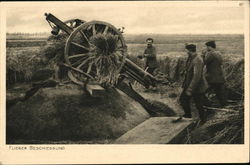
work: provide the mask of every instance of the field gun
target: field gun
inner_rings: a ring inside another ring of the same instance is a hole
[[[119,59],[119,69],[120,77],[121,82],[124,76],[132,79],[138,82],[143,86],[148,87],[153,84],[156,80],[154,76],[145,71],[127,58],[127,47],[123,36],[122,35],[123,31],[115,27],[109,23],[101,21],[92,21],[88,22],[78,19],[74,19],[63,22],[50,13],[45,13],[46,19],[49,23],[52,28],[52,35],[58,35],[60,31],[69,35],[66,42],[65,47],[64,54],[65,66],[69,68],[68,75],[71,80],[76,83],[80,85],[84,85],[91,79],[95,79],[96,71],[93,66],[89,71],[89,63],[88,59],[90,55],[90,53],[94,48],[91,42],[90,43],[91,38],[99,34],[105,35],[107,34],[112,35],[118,38],[117,47],[116,51],[118,51],[121,56]]]

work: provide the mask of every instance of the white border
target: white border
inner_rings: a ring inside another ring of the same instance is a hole
[[[1,104],[0,126],[1,130],[0,139],[1,144],[0,157],[0,161],[4,164],[45,164],[43,163],[52,164],[56,163],[59,164],[70,164],[79,163],[83,164],[126,163],[198,163],[196,162],[205,163],[217,163],[221,162],[226,163],[238,163],[249,162],[249,1],[242,1],[245,6],[245,144],[243,145],[165,145],[59,145],[61,146],[65,146],[66,150],[62,151],[25,151],[9,150],[9,145],[5,145],[5,67],[5,59],[6,19],[6,8],[21,3],[19,2],[1,3],[0,9],[1,15],[0,14],[1,26],[1,46],[0,44],[1,52],[1,82],[0,86],[1,94],[0,100]],[[46,4],[46,2],[40,2],[42,7],[48,6],[54,3],[58,5],[65,3],[78,5],[82,2],[50,2]],[[239,1],[230,2],[226,1],[220,2],[208,2],[212,5],[218,5],[218,3],[225,5],[230,5],[235,3],[239,3]],[[129,2],[129,5],[134,4],[152,3],[152,8],[155,2]],[[159,3],[169,3],[173,5],[179,5],[178,2],[166,2],[160,1]],[[23,4],[32,5],[38,2],[22,2]],[[43,146],[59,146],[57,145],[40,145]],[[206,5],[207,2],[202,2],[200,3]],[[190,1],[185,4],[193,4]],[[113,2],[114,4],[118,4],[120,2]],[[28,145],[17,145],[20,146],[30,146]],[[88,2],[92,4],[97,2]]]

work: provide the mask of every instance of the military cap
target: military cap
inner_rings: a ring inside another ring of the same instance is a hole
[[[209,41],[204,44],[207,46],[209,46],[213,48],[217,48],[216,47],[215,41]]]
[[[146,41],[151,40],[153,43],[153,39],[151,38],[147,38]]]
[[[195,52],[196,52],[196,45],[192,44],[186,44],[185,48],[190,51]]]

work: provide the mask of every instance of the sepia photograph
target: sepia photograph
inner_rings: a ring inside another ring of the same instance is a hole
[[[5,145],[27,145],[52,146],[56,145],[63,146],[75,144],[82,146],[95,144],[106,146],[117,144],[127,146],[141,144],[160,144],[166,146],[170,144],[185,145],[204,144],[236,144],[244,145],[248,136],[245,127],[246,120],[245,105],[246,101],[245,90],[245,69],[246,53],[247,30],[246,19],[246,9],[250,5],[244,1],[209,2],[201,1],[155,1],[133,1],[85,2],[10,2],[0,7],[4,9],[5,23],[0,25],[5,29],[5,54],[0,55],[5,57],[4,76],[5,88],[4,113]]]

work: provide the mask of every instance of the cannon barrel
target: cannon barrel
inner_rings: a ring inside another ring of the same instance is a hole
[[[62,30],[68,34],[70,35],[73,31],[73,29],[57,18],[53,15],[49,13],[45,13],[46,19],[46,20],[55,24],[57,28]],[[53,29],[54,31],[57,29]]]
[[[137,81],[144,86],[147,87],[150,85],[152,85],[156,80],[156,78],[152,75],[149,73],[145,71],[140,67],[134,63],[130,60],[126,58],[126,60],[123,68],[126,73],[132,78]]]
[[[149,73],[145,71],[137,65],[127,58],[125,59],[125,63],[121,71],[123,73],[124,73],[141,84],[142,85],[146,87],[147,87],[154,84],[152,83],[156,81],[156,80],[154,76]],[[49,13],[45,13],[46,19],[49,23],[51,22],[57,26],[55,27],[51,27],[53,28],[52,32],[55,31],[55,33],[58,33],[57,28],[62,30],[68,34],[69,35],[75,30],[57,18],[53,15]]]

